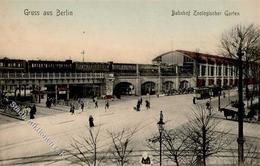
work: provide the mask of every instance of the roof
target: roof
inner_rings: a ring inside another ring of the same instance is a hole
[[[170,51],[162,54],[153,59],[153,61],[157,61],[161,59],[161,57],[170,53],[177,52],[184,54],[188,56],[193,59],[198,59],[208,61],[214,61],[223,63],[233,61],[236,59],[231,58],[218,55],[213,55],[204,53],[194,52],[183,50],[177,50],[175,51]]]

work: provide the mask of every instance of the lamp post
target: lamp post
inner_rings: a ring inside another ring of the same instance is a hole
[[[239,72],[238,89],[238,97],[239,95],[238,104],[238,140],[237,138],[238,146],[238,164],[239,166],[243,166],[244,164],[244,142],[243,125],[244,106],[243,99],[243,67],[242,56],[244,55],[242,52],[242,51],[240,47],[237,54],[238,56],[238,64]]]
[[[160,118],[159,122],[157,122],[158,127],[160,135],[160,139],[159,137],[160,141],[159,139],[160,143],[160,166],[162,166],[162,133],[164,129],[164,125],[165,123],[163,121],[163,114],[161,110],[160,112]]]

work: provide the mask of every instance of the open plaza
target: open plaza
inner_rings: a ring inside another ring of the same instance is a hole
[[[1,165],[74,165],[71,161],[73,157],[65,151],[72,149],[72,144],[75,139],[79,140],[83,137],[89,135],[88,116],[92,115],[94,119],[95,127],[91,129],[95,132],[100,129],[98,148],[99,147],[101,151],[107,149],[112,143],[106,131],[111,131],[115,132],[120,131],[124,128],[129,129],[137,128],[133,141],[134,152],[131,156],[129,162],[136,166],[140,161],[143,152],[148,150],[153,159],[154,165],[158,165],[158,154],[148,149],[146,145],[148,140],[158,133],[157,123],[159,120],[160,111],[163,111],[165,126],[166,129],[174,129],[189,121],[189,119],[193,116],[194,112],[198,111],[196,105],[205,105],[207,100],[198,100],[195,106],[192,101],[193,97],[192,93],[187,95],[164,96],[156,97],[155,95],[150,96],[151,108],[147,110],[143,104],[139,112],[132,109],[136,104],[138,98],[134,96],[127,96],[110,101],[110,108],[105,111],[105,100],[99,99],[99,108],[95,108],[92,99],[84,100],[85,106],[84,110],[76,109],[73,116],[69,111],[70,107],[59,105],[48,108],[44,105],[38,103],[36,118],[32,120],[44,134],[42,135],[38,132],[26,121],[14,119],[1,115],[1,124],[0,129],[1,135],[0,140],[0,150],[6,152],[1,154],[0,161]],[[237,125],[237,121],[231,120],[226,120],[222,112],[218,112],[217,106],[218,102],[218,97],[212,98],[212,104],[214,108],[215,118],[219,120],[219,130],[224,129],[228,131],[230,136],[234,138],[234,142],[226,149],[236,149]],[[253,141],[255,144],[260,145],[260,124],[255,122],[244,122],[244,133],[247,141]],[[230,154],[225,157],[211,157],[208,162],[214,165],[231,164],[235,157]],[[224,106],[231,100],[236,99],[236,90],[231,90],[230,95],[225,98],[221,97],[221,105]],[[53,149],[44,138],[44,135],[52,142],[57,148]],[[172,165],[173,163],[164,156],[164,165]],[[148,100],[148,96],[142,96],[143,100]],[[112,165],[112,158],[106,161]],[[58,154],[62,151],[64,151],[63,157]]]

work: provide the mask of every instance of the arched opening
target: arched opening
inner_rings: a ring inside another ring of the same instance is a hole
[[[152,95],[156,93],[156,84],[153,82],[149,81],[144,83],[141,85],[141,94],[144,95],[148,94],[148,92],[151,96]]]
[[[187,89],[189,86],[189,82],[186,80],[184,80],[180,82],[180,84],[179,88],[182,89]]]
[[[131,83],[125,82],[121,82],[119,83],[115,86],[113,91],[114,95],[118,98],[120,98],[121,95],[133,95],[135,94],[135,90],[133,85]]]
[[[162,86],[163,93],[167,94],[174,90],[174,83],[171,81],[165,81]]]

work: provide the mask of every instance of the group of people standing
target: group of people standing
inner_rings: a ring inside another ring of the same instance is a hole
[[[133,108],[137,111],[140,111],[141,106],[143,102],[143,100],[141,96],[138,98],[138,99],[136,107]],[[145,101],[145,105],[147,110],[150,109],[150,101],[146,100]]]
[[[54,98],[52,98],[48,97],[46,101],[46,107],[51,108],[52,103],[55,107],[56,103],[56,99]]]

